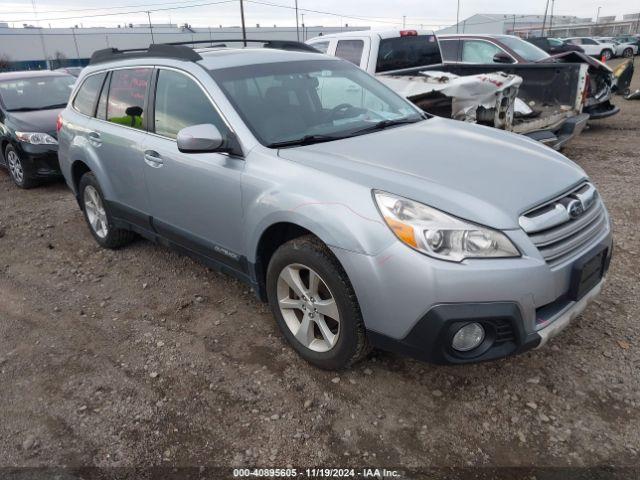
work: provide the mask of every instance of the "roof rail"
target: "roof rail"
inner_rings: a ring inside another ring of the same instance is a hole
[[[241,43],[245,45],[248,43],[262,43],[264,48],[268,48],[295,51],[301,51],[319,53],[319,51],[310,45],[302,42],[286,40],[276,40],[250,39],[234,38],[236,39],[222,39],[200,40],[176,42],[169,42],[167,45],[179,46],[184,45],[209,44],[213,47],[226,47],[225,43]]]
[[[195,62],[203,58],[190,46],[209,44],[212,47],[218,48],[223,47],[227,47],[226,43],[262,43],[264,48],[319,53],[319,51],[307,44],[301,42],[284,40],[271,40],[237,39],[231,39],[199,40],[179,42],[172,42],[160,44],[153,44],[146,48],[120,50],[116,48],[109,48],[95,51],[92,55],[89,64],[92,65],[109,61],[134,58],[157,57],[163,57]]]
[[[153,44],[146,48],[121,50],[114,48],[109,48],[95,51],[92,55],[89,64],[92,65],[104,62],[116,60],[122,60],[132,58],[157,57],[163,57],[172,58],[195,62],[203,59],[200,55],[192,49],[186,46],[166,44]]]

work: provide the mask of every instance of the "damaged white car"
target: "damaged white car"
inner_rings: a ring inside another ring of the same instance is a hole
[[[421,48],[407,44],[405,40],[419,35],[417,30],[404,30],[387,32],[371,31],[344,32],[310,39],[307,43],[321,52],[348,60],[370,73],[377,76],[379,80],[429,113],[458,120],[480,123],[502,129],[511,130],[514,114],[514,105],[521,79],[516,75],[497,73],[461,76],[443,71],[419,71],[406,76],[400,70],[441,63],[440,48],[434,34],[429,31]]]
[[[486,125],[526,135],[558,150],[584,128],[590,115],[582,113],[587,67],[583,65],[536,65],[535,69],[528,65],[523,65],[514,73],[513,65],[454,65],[443,62],[446,52],[442,51],[443,45],[432,31],[403,30],[399,31],[363,31],[336,33],[311,39],[306,43],[322,52],[354,63],[430,114]],[[560,76],[555,70],[563,69]],[[502,67],[511,71],[501,71]]]

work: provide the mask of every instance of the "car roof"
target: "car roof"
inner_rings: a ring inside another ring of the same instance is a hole
[[[520,37],[512,35],[500,34],[481,34],[465,33],[460,34],[446,34],[438,35],[439,38],[444,38],[451,37],[449,38],[464,37],[481,37],[498,39],[503,38],[516,38],[521,39]]]
[[[0,80],[18,80],[31,78],[54,77],[73,77],[67,73],[58,71],[42,70],[34,70],[32,71],[18,71],[6,72],[0,73]]]
[[[371,30],[353,31],[328,34],[310,39],[309,43],[312,39],[314,42],[326,39],[340,38],[347,37],[366,37],[373,38],[377,37],[384,38],[391,38],[400,37],[402,31],[414,31],[419,35],[434,35],[434,30],[414,29],[394,29],[392,30]]]
[[[223,46],[219,47],[209,47],[193,49],[201,58],[194,62],[209,70],[215,70],[227,68],[261,64],[307,60],[319,60],[336,61],[335,57],[329,57],[320,53],[283,50],[272,48],[256,48],[252,47],[238,48]],[[82,73],[83,77],[92,73],[121,67],[133,67],[140,65],[178,66],[187,62],[191,64],[192,60],[151,55],[146,57],[114,59],[87,66]]]
[[[310,60],[335,60],[335,58],[318,53],[275,49],[273,48],[234,48],[223,47],[219,48],[207,48],[195,49],[203,59],[197,62],[207,69],[211,70],[250,65],[271,63]]]

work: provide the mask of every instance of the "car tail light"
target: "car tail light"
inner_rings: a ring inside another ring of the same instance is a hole
[[[400,35],[401,37],[410,36],[417,36],[418,34],[419,33],[415,30],[402,30],[400,31]]]
[[[60,112],[57,117],[56,126],[56,132],[58,132],[59,133],[63,125],[62,115]]]

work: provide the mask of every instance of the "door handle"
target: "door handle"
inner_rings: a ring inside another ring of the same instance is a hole
[[[163,162],[158,152],[152,150],[148,150],[144,152],[144,157],[145,161],[148,165],[152,167],[157,168],[161,167],[163,164]]]

